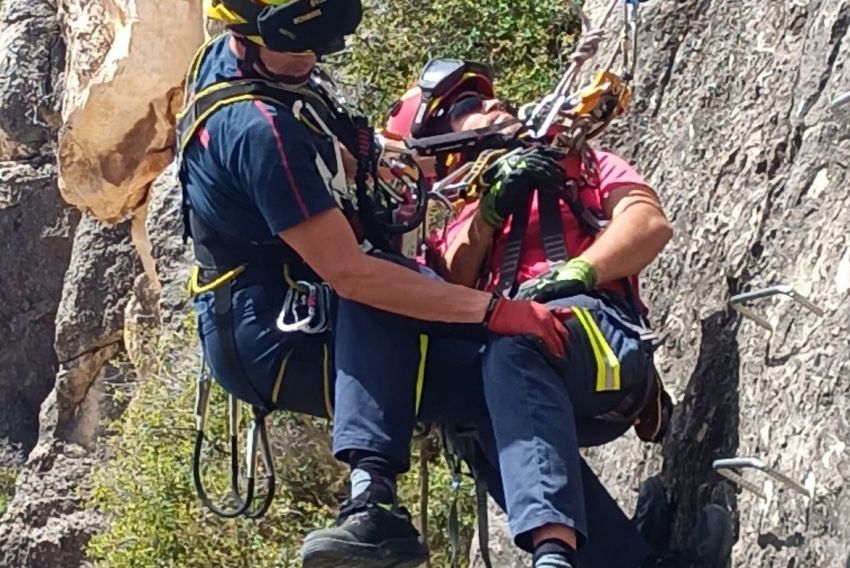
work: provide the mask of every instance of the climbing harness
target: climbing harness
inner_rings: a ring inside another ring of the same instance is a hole
[[[365,251],[393,251],[393,237],[421,227],[427,211],[428,187],[412,156],[391,156],[381,153],[373,130],[366,119],[352,111],[334,81],[320,68],[316,68],[305,85],[296,87],[259,78],[222,80],[198,90],[201,63],[217,41],[224,41],[225,36],[216,37],[198,50],[187,74],[184,107],[178,118],[178,172],[183,179],[183,155],[210,115],[229,105],[252,100],[287,108],[295,119],[333,146],[332,159],[316,154],[316,168],[347,218]],[[322,334],[329,330],[333,293],[290,247],[276,237],[258,243],[210,227],[193,210],[183,187],[184,238],[193,240],[197,264],[190,280],[190,295],[213,293],[215,329],[228,373],[246,385],[252,384],[242,367],[236,349],[232,318],[232,295],[243,278],[249,283],[255,272],[282,274],[287,286],[275,325],[284,333]],[[256,519],[267,511],[274,489],[274,471],[268,444],[265,418],[275,409],[255,407],[248,437],[246,495],[239,493],[238,433],[240,401],[230,397],[231,490],[234,507],[213,505],[201,480],[201,459],[211,380],[204,361],[198,377],[197,430],[193,469],[196,489],[202,502],[212,511],[225,517],[248,516]],[[254,508],[258,449],[262,451],[267,493],[262,503]],[[346,180],[341,150],[344,148],[354,157],[357,166],[352,187]],[[250,8],[252,2],[245,0],[215,0],[221,10]],[[378,168],[386,168],[392,175],[389,182],[378,176]],[[330,415],[326,373],[325,400]],[[299,278],[293,278],[289,268],[297,268]],[[259,32],[268,43],[261,21]]]
[[[515,134],[505,134],[506,123],[475,130],[417,138],[412,129],[413,137],[404,141],[407,147],[421,156],[437,156],[437,165],[445,164],[447,155],[460,154],[466,162],[454,171],[437,172],[442,179],[432,187],[431,194],[439,194],[449,203],[468,202],[477,199],[487,188],[483,180],[521,148],[541,144],[580,158],[582,165],[581,179],[574,180],[557,193],[538,192],[541,231],[545,253],[551,267],[556,268],[568,260],[559,205],[561,200],[568,206],[585,232],[596,236],[608,224],[601,212],[590,209],[578,198],[581,188],[598,180],[597,164],[588,142],[600,134],[613,119],[625,112],[630,100],[638,50],[638,0],[612,0],[598,25],[594,26],[581,8],[572,0],[566,0],[568,6],[578,13],[582,23],[583,33],[570,59],[570,64],[553,91],[537,102],[524,105],[520,110],[519,119],[523,125]],[[427,95],[432,91],[442,95],[465,74],[488,74],[477,67],[465,68],[456,60],[438,60],[427,65],[420,78],[425,86],[417,117],[419,130],[423,130],[421,118],[437,112],[438,107]],[[513,214],[505,247],[497,292],[506,295],[515,294],[515,281],[531,206],[531,198],[526,206]],[[606,33],[606,27],[619,2],[623,9],[622,33],[619,44],[603,68],[597,71],[589,85],[575,90],[583,68],[598,52]],[[618,72],[613,69],[618,56],[622,60]],[[640,312],[635,298],[634,307]]]
[[[595,27],[574,0],[565,0],[581,17],[583,34],[571,58],[571,63],[553,91],[538,102],[521,107],[518,120],[523,126],[514,134],[506,134],[506,123],[471,131],[425,136],[412,132],[412,137],[405,140],[406,147],[419,156],[436,156],[439,180],[431,186],[431,201],[443,203],[445,213],[441,220],[445,239],[445,227],[461,205],[475,200],[488,190],[487,178],[518,151],[532,145],[544,145],[581,158],[583,178],[571,180],[557,192],[537,192],[540,228],[545,256],[553,270],[568,260],[559,202],[567,204],[583,231],[594,236],[604,229],[607,223],[600,211],[590,210],[579,197],[580,189],[598,181],[597,165],[588,142],[603,131],[613,119],[624,113],[631,99],[631,87],[638,55],[638,0],[612,0],[599,24]],[[458,544],[457,496],[461,479],[462,464],[466,463],[475,482],[478,521],[479,545],[484,566],[491,567],[488,547],[487,488],[479,470],[475,428],[444,427],[442,431],[444,448],[453,478],[453,496],[449,522],[449,534],[453,552],[452,566],[457,566]],[[531,210],[532,194],[527,204],[512,215],[511,226],[505,245],[497,292],[510,296],[516,293],[515,282]],[[596,72],[588,85],[576,90],[575,86],[586,63],[595,56],[605,35],[606,26],[619,2],[623,7],[623,28],[618,47],[604,67]],[[443,79],[450,84],[462,72],[457,65],[429,66],[422,74],[431,73],[425,87],[433,89]],[[657,424],[645,425],[644,438],[657,442],[669,419],[669,408],[662,404],[656,413]],[[630,282],[624,281],[629,308],[641,324],[636,326],[643,335],[649,328]],[[619,420],[639,414],[647,400],[640,400],[601,419]],[[416,121],[422,127],[422,119],[436,108],[424,95]],[[462,163],[452,170],[446,167],[457,155]],[[613,68],[618,56],[623,63],[617,72]],[[657,376],[653,376],[650,386],[659,387]],[[644,399],[649,398],[653,392],[648,388]]]

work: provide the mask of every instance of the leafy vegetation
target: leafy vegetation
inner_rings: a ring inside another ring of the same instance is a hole
[[[497,78],[497,92],[506,100],[523,103],[542,96],[554,86],[563,67],[562,55],[566,47],[572,44],[579,21],[562,0],[400,0],[393,2],[371,2],[366,5],[363,21],[350,49],[340,57],[340,65],[353,84],[362,109],[381,125],[391,104],[415,81],[424,63],[431,57],[469,58],[489,63],[494,67]]]
[[[9,501],[13,495],[14,490],[14,486],[18,471],[18,469],[14,467],[2,466],[0,469],[0,518],[4,515],[7,509]]]
[[[17,477],[25,458],[25,456],[4,440],[0,442],[0,518],[5,514],[9,503],[14,494],[15,484]]]

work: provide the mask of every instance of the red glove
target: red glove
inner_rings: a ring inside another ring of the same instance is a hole
[[[549,351],[557,357],[565,357],[565,345],[569,338],[567,330],[558,318],[544,306],[533,301],[521,300],[509,300],[503,297],[495,297],[491,302],[484,319],[484,323],[489,330],[498,335],[532,335],[542,340]]]

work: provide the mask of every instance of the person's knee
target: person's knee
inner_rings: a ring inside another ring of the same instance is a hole
[[[535,337],[524,335],[517,335],[513,336],[498,336],[490,340],[485,353],[485,360],[490,361],[498,361],[511,360],[519,358],[538,357],[542,354],[540,342]]]
[[[497,372],[501,369],[521,367],[527,367],[545,359],[544,348],[537,339],[530,336],[519,335],[515,336],[502,336],[492,339],[485,350],[483,360],[485,376],[495,375],[502,375]]]

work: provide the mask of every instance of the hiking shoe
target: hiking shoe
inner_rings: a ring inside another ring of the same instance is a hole
[[[315,530],[307,536],[302,547],[302,568],[336,568],[340,567],[373,568],[412,568],[422,564],[428,559],[428,550],[422,538],[411,522],[409,514],[405,508],[384,506],[370,501],[362,496],[344,501],[335,528]]]
[[[633,521],[638,530],[651,548],[654,556],[660,557],[669,550],[672,515],[671,508],[663,484],[659,475],[655,475],[643,481],[640,486]]]
[[[700,511],[696,525],[690,534],[687,545],[686,550],[672,550],[647,562],[643,567],[648,568],[725,568],[728,564],[734,542],[734,529],[731,514],[724,508],[718,505],[711,504],[706,506]]]

